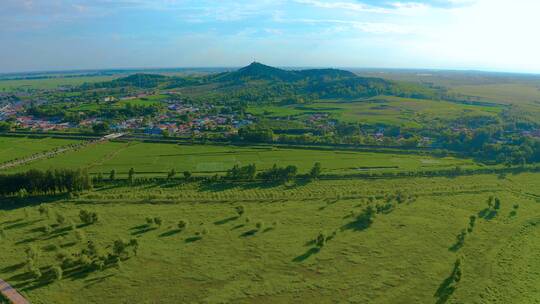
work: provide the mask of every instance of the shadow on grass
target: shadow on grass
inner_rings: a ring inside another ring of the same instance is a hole
[[[25,198],[18,198],[14,197],[6,198],[2,198],[2,204],[0,204],[0,210],[4,210],[6,211],[13,210],[25,207],[34,206],[53,202],[69,198],[69,196],[66,192],[62,194],[33,196]]]
[[[4,273],[8,273],[13,272],[17,270],[21,269],[27,264],[23,262],[23,263],[16,264],[9,266],[3,267],[5,268],[0,269],[0,272]]]
[[[364,212],[363,213],[357,216],[353,221],[346,224],[341,227],[342,231],[346,230],[361,231],[365,230],[369,228],[373,222],[372,218],[368,213]]]
[[[269,227],[265,229],[261,232],[264,233],[266,233],[271,231],[276,229],[273,227]]]
[[[456,252],[460,250],[464,245],[464,244],[465,243],[457,241],[459,242],[457,242],[450,247],[449,246],[449,251],[454,252]]]
[[[157,229],[158,228],[154,227],[147,226],[147,227],[142,229],[136,230],[132,232],[131,231],[131,235],[135,236],[144,234]]]
[[[88,288],[92,286],[100,283],[104,281],[108,278],[112,277],[116,274],[109,274],[107,275],[106,275],[90,279],[85,280],[85,283],[88,283],[83,287]]]
[[[158,236],[161,237],[167,237],[175,235],[181,232],[183,230],[179,229],[175,229],[165,232],[162,233]]]
[[[185,243],[192,243],[200,240],[203,238],[200,236],[193,236],[195,237],[190,237],[185,239]]]
[[[9,230],[21,228],[27,227],[39,222],[43,220],[42,219],[39,219],[35,220],[21,222],[19,221],[13,224],[9,225],[4,228],[4,230]]]
[[[296,262],[302,262],[306,260],[311,257],[311,256],[320,252],[320,248],[316,247],[312,247],[303,254],[300,255],[296,257],[291,261]]]
[[[231,217],[216,221],[216,222],[213,223],[216,225],[223,225],[236,220],[240,217],[238,216],[235,216]]]
[[[478,213],[478,217],[489,221],[490,220],[496,217],[498,213],[496,210],[493,210],[489,208],[485,208]]]
[[[440,284],[437,290],[434,295],[437,299],[436,304],[442,304],[446,303],[455,291],[457,287],[457,283],[459,282],[460,278],[460,272],[458,264],[455,264],[451,274]]]
[[[241,234],[240,237],[248,237],[253,236],[260,230],[254,229],[250,229],[252,230],[249,230]]]
[[[245,224],[240,224],[238,225],[237,225],[231,228],[231,230],[235,230],[245,227]]]

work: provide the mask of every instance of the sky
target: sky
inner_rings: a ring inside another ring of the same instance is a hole
[[[12,72],[86,69],[180,67],[238,67],[256,61],[275,66],[302,67],[334,67],[464,69],[517,72],[540,73],[540,40],[538,36],[540,4],[537,0],[306,0],[32,0],[0,0],[0,73]]]

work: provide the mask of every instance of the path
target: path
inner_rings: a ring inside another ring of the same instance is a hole
[[[0,165],[0,170],[14,167],[28,163],[34,161],[41,159],[48,158],[52,157],[65,152],[80,148],[86,145],[105,142],[109,140],[115,139],[123,136],[125,133],[114,133],[105,136],[97,140],[89,141],[83,144],[72,146],[61,147],[54,150],[41,153],[23,159],[11,161]]]
[[[20,294],[10,285],[6,282],[0,279],[0,293],[12,303],[15,304],[29,304],[31,303],[27,300]]]

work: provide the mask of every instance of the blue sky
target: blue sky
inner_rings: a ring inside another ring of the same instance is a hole
[[[110,68],[242,66],[254,60],[277,66],[418,68],[457,69],[474,69],[540,73],[540,42],[538,38],[540,1],[534,0],[408,0],[401,1],[350,0],[197,0],[0,0],[0,72],[47,70]]]

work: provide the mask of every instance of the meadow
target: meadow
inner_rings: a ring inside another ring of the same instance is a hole
[[[33,303],[234,303],[530,303],[534,303],[539,297],[540,234],[537,226],[540,222],[540,179],[538,174],[520,174],[501,179],[493,175],[430,179],[314,181],[306,184],[271,186],[243,184],[225,188],[194,182],[174,181],[136,186],[106,185],[76,196],[48,198],[47,213],[40,212],[39,199],[19,200],[21,207],[12,209],[5,204],[0,213],[3,249],[0,258],[0,277],[9,281]],[[114,241],[136,239],[138,244],[137,254],[123,260],[121,264],[95,268],[67,268],[60,280],[52,278],[50,267],[59,264],[58,253],[76,253],[87,247],[88,240],[100,251],[110,251]],[[34,262],[44,275],[38,280],[29,276],[25,267],[25,248],[32,246],[40,253]],[[96,212],[100,220],[92,224],[83,224],[79,218],[80,210]],[[366,208],[391,204],[392,208],[383,208],[367,223],[362,220]],[[470,218],[473,214],[477,220],[461,244],[457,236],[470,226]],[[499,198],[499,206],[488,205],[489,196]],[[159,224],[146,222],[148,217],[160,219]],[[456,280],[456,260],[459,260],[459,280]],[[65,224],[59,224],[58,214],[63,215]],[[180,220],[189,224],[179,229]],[[243,207],[243,214],[236,212],[239,206]],[[408,199],[398,200],[396,193]]]
[[[280,148],[269,146],[250,146],[246,147],[211,145],[193,145],[129,142],[109,142],[101,144],[88,146],[78,150],[65,153],[52,158],[40,160],[10,170],[15,171],[24,171],[32,168],[45,170],[51,168],[87,168],[90,173],[101,173],[106,174],[114,169],[121,175],[125,175],[132,167],[139,175],[164,177],[168,171],[174,168],[177,172],[190,171],[197,174],[208,175],[218,173],[222,173],[236,165],[244,166],[251,164],[256,164],[258,170],[270,168],[275,164],[281,166],[296,165],[301,173],[307,173],[315,162],[320,162],[327,173],[345,174],[363,172],[389,172],[447,169],[451,169],[457,166],[464,168],[477,168],[481,166],[472,160],[452,157],[436,157],[428,155],[328,150],[306,149]]]
[[[254,107],[247,109],[252,114],[263,114],[268,117],[282,118],[290,116],[301,117],[316,113],[327,113],[331,118],[350,123],[381,124],[417,128],[435,119],[444,120],[449,120],[465,116],[474,116],[478,115],[494,117],[501,111],[503,107],[493,106],[469,105],[449,102],[387,96],[380,96],[367,99],[351,100],[321,100],[304,105],[270,106]]]
[[[0,136],[0,163],[10,160],[23,158],[40,152],[49,151],[56,148],[73,144],[78,143],[81,141],[69,139],[46,138],[36,139],[38,138],[16,137],[10,137]]]
[[[78,77],[57,77],[53,78],[33,79],[9,80],[0,80],[0,91],[10,91],[20,89],[53,89],[64,86],[74,86],[81,85],[85,83],[101,82],[112,80],[118,76],[82,76]]]

